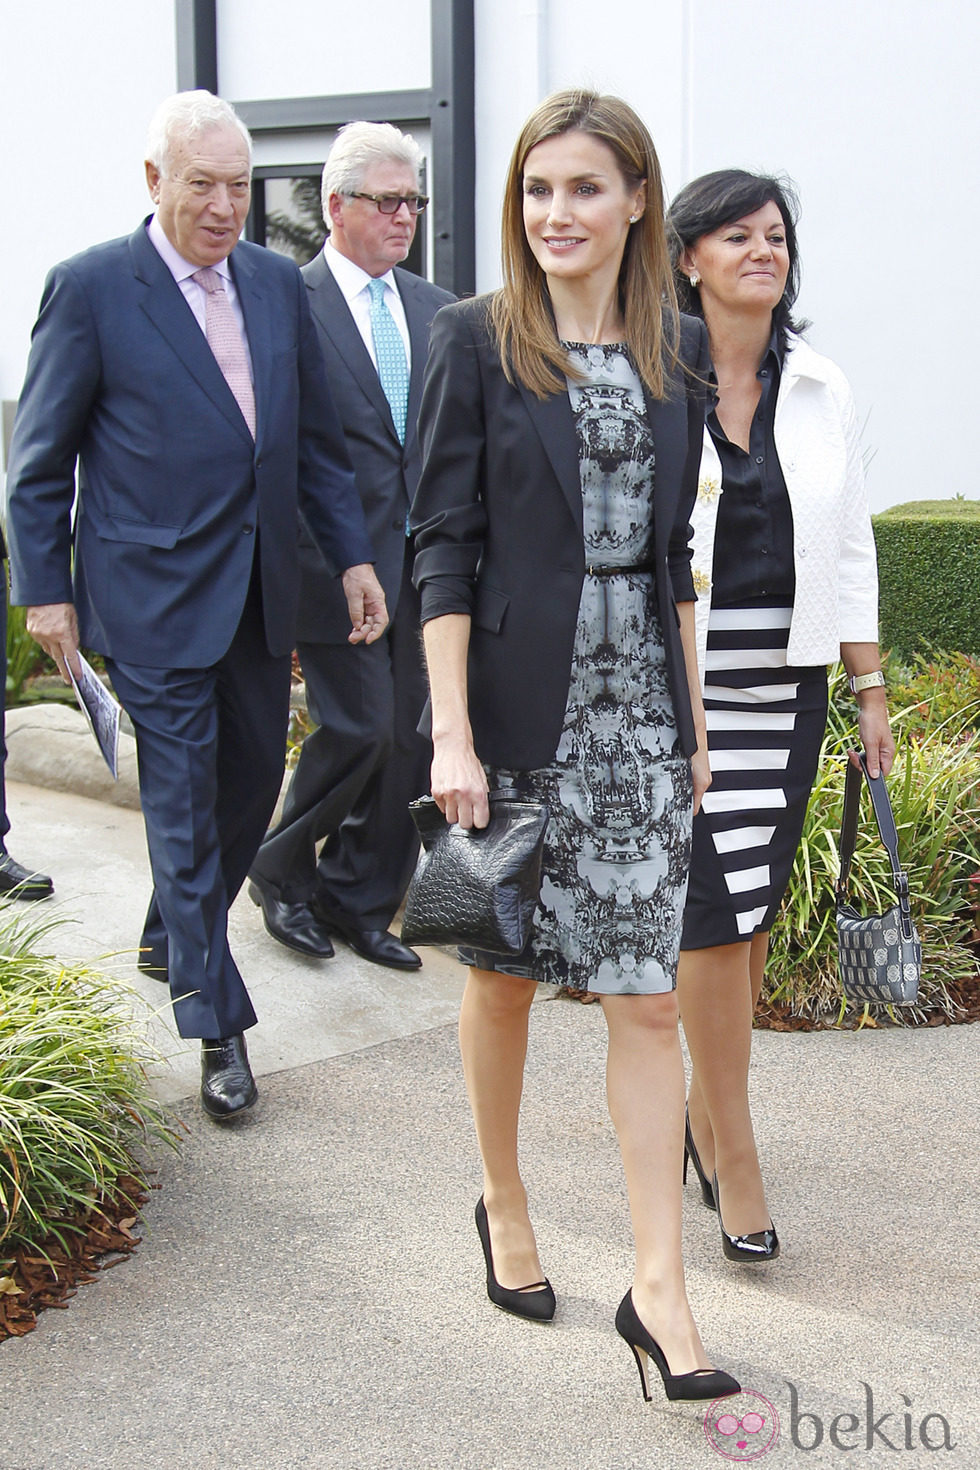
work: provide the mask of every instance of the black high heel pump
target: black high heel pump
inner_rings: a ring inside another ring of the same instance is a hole
[[[488,1222],[482,1194],[475,1209],[475,1220],[486,1263],[487,1275],[487,1294],[492,1303],[501,1309],[528,1320],[545,1322],[553,1319],[556,1308],[556,1297],[548,1279],[521,1289],[503,1288],[497,1281],[494,1269]]]
[[[717,1173],[713,1177],[713,1191],[721,1232],[723,1253],[730,1260],[743,1263],[754,1263],[775,1260],[780,1254],[779,1240],[774,1226],[771,1221],[768,1229],[741,1235],[730,1235],[725,1229],[718,1200],[718,1190]]]
[[[713,1211],[716,1207],[714,1194],[711,1181],[707,1178],[694,1143],[687,1110],[685,1110],[685,1138],[682,1182],[686,1185],[688,1158],[693,1163],[699,1182],[704,1205]]]
[[[629,1290],[617,1310],[615,1325],[619,1334],[631,1348],[638,1367],[644,1400],[650,1402],[648,1370],[648,1359],[652,1359],[661,1377],[667,1400],[708,1400],[739,1393],[742,1385],[727,1372],[715,1369],[701,1369],[678,1375],[673,1375],[659,1345],[646,1330],[636,1312]]]

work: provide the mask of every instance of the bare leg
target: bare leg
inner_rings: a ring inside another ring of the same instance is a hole
[[[683,1141],[684,1073],[677,1029],[677,1003],[674,993],[647,996],[625,995],[600,997],[608,1028],[607,1090],[610,1112],[618,1137],[626,1178],[636,1251],[633,1303],[642,1322],[659,1343],[674,1375],[709,1366],[687,1299],[681,1255],[681,1176]]]
[[[750,941],[682,952],[678,972],[678,996],[693,1068],[688,1104],[692,1133],[705,1172],[717,1172],[723,1223],[730,1234],[743,1234],[767,1229],[770,1221],[752,1127],[748,1093],[748,1079],[754,1006],[761,988],[769,935],[759,934]]]
[[[534,981],[470,968],[459,1019],[459,1039],[465,1079],[484,1169],[484,1200],[488,1219],[496,1278],[501,1286],[517,1289],[544,1279],[528,1214],[526,1193],[518,1167],[518,1124],[528,1032],[528,1015],[536,988]]]

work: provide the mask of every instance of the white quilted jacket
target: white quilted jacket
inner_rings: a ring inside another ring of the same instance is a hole
[[[781,373],[774,424],[775,442],[791,505],[794,531],[795,599],[787,655],[790,665],[828,664],[838,658],[841,642],[877,642],[878,585],[875,546],[866,496],[855,409],[849,384],[836,365],[797,338],[789,349]],[[710,435],[705,428],[697,501],[691,519],[694,532],[692,567],[697,594],[696,617],[698,660],[703,680],[713,566],[721,555],[739,555],[739,548],[715,543],[718,503],[722,493],[720,460]]]

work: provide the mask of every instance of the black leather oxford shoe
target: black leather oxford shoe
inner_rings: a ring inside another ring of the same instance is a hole
[[[248,893],[253,902],[260,907],[267,932],[286,947],[311,957],[324,959],[332,957],[334,950],[327,930],[317,919],[308,903],[288,903],[281,900],[260,880],[253,878],[249,881]]]
[[[383,966],[412,971],[421,967],[422,962],[418,954],[385,929],[360,929],[353,926],[349,921],[332,916],[322,921],[331,934],[338,936],[355,952],[368,960]]]
[[[4,849],[0,846],[0,895],[8,896],[14,899],[32,901],[47,899],[53,895],[53,883],[50,877],[27,869],[10,856]]]
[[[227,1038],[202,1040],[202,1076],[201,1099],[203,1108],[211,1117],[221,1119],[229,1118],[252,1106],[258,1098],[258,1091],[249,1064],[244,1036],[238,1034]]]

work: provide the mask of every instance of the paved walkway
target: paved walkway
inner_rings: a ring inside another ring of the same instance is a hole
[[[430,951],[417,977],[381,970],[343,950],[325,965],[292,956],[265,935],[257,909],[241,898],[231,916],[232,940],[261,1017],[249,1040],[263,1096],[255,1110],[232,1128],[209,1124],[196,1107],[197,1055],[174,1036],[164,1010],[153,1025],[171,1059],[154,1083],[189,1128],[181,1154],[163,1158],[137,1255],[80,1290],[67,1311],[46,1311],[35,1333],[0,1346],[0,1470],[269,1470],[273,1467],[418,1467],[422,1470],[636,1470],[723,1465],[696,1407],[642,1403],[634,1363],[611,1323],[632,1262],[624,1187],[603,1093],[604,1027],[599,1009],[553,999],[534,1006],[522,1144],[543,1260],[560,1298],[555,1323],[533,1327],[492,1309],[483,1293],[481,1253],[471,1218],[480,1180],[454,1040],[460,975],[447,957]],[[757,1036],[753,1102],[783,1258],[757,1270],[722,1259],[716,1221],[689,1183],[684,1206],[689,1290],[709,1352],[776,1408],[782,1425],[774,1448],[713,1433],[731,1459],[790,1465],[980,1465],[978,1288],[980,1231],[976,1027]],[[63,958],[106,957],[157,1007],[162,988],[132,967],[149,880],[138,813],[26,785],[10,787],[13,853],[53,874],[65,923],[51,939]]]

